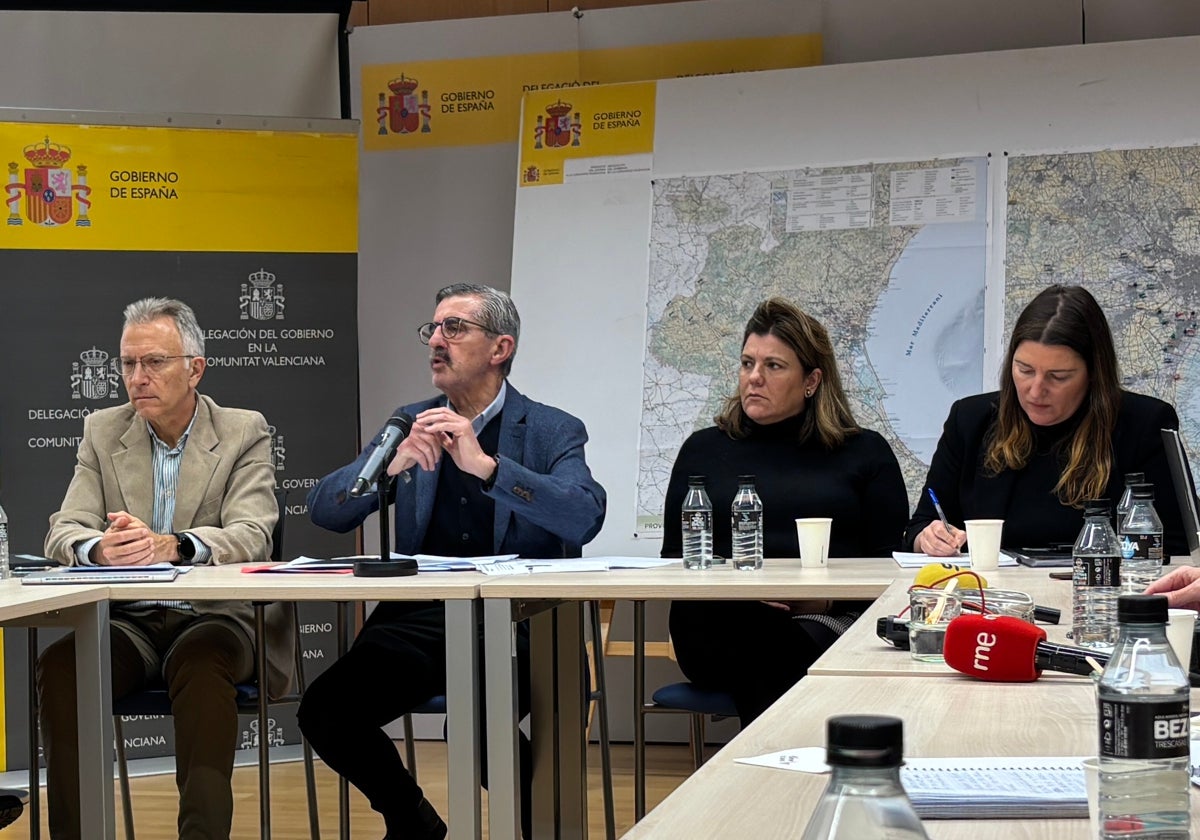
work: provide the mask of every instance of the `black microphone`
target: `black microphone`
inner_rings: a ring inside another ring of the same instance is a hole
[[[408,436],[414,421],[412,416],[401,411],[390,418],[377,436],[374,449],[355,481],[349,495],[357,498],[369,492],[393,458],[400,443]]]

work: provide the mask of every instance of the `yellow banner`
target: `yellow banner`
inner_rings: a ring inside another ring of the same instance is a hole
[[[620,177],[638,172],[649,172],[654,140],[655,81],[638,83],[530,93],[525,97],[520,140],[520,186],[536,186],[558,184],[578,178]]]
[[[567,100],[579,89],[597,85],[688,76],[811,66],[821,63],[821,37],[817,34],[762,37],[607,49],[401,63],[363,66],[361,74],[364,149],[371,151],[512,142],[523,94],[538,91],[561,91]]]
[[[4,224],[0,225],[0,248],[48,250],[224,251],[354,253],[357,249],[357,138],[351,134],[0,123],[0,161],[6,162]]]

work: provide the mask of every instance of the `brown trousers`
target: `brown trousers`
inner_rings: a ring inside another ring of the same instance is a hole
[[[233,807],[231,780],[238,730],[235,684],[250,680],[254,673],[253,645],[244,632],[230,620],[212,616],[199,617],[187,610],[154,608],[145,610],[115,612],[111,627],[112,692],[114,701],[142,689],[166,686],[171,701],[175,732],[176,779],[180,794],[178,826],[180,840],[229,840]],[[38,660],[37,671],[41,728],[46,757],[49,832],[52,840],[83,840],[80,827],[74,638],[72,634],[50,646]]]

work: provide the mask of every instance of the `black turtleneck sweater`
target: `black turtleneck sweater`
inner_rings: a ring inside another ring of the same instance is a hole
[[[1003,548],[1042,547],[1074,543],[1083,522],[1082,510],[1062,504],[1052,491],[1069,456],[1070,440],[1087,410],[1086,404],[1070,419],[1053,427],[1032,427],[1035,435],[1034,451],[1024,468],[991,475],[984,466],[987,443],[998,414],[998,394],[994,392],[958,400],[951,408],[927,475],[926,488],[933,487],[951,524],[958,526],[967,518],[1004,518]],[[1115,505],[1122,494],[1125,472],[1141,472],[1155,488],[1155,508],[1163,522],[1165,547],[1171,555],[1187,555],[1180,510],[1171,478],[1160,429],[1179,427],[1178,415],[1168,403],[1140,394],[1123,391],[1111,442],[1112,467],[1105,496]],[[937,515],[924,488],[904,537],[909,548],[917,536]]]
[[[677,454],[665,500],[662,557],[682,556],[680,513],[690,475],[703,475],[714,512],[714,553],[727,558],[731,556],[731,519],[729,513],[740,475],[753,474],[764,511],[764,557],[797,557],[799,552],[794,519],[804,517],[832,517],[830,557],[887,557],[899,546],[908,512],[907,494],[898,463],[889,445],[878,433],[866,429],[848,437],[842,445],[830,451],[815,439],[797,442],[802,415],[771,425],[750,424],[750,435],[734,440],[714,426],[691,434]]]

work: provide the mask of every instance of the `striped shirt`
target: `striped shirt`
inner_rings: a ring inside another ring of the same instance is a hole
[[[157,534],[168,534],[172,533],[179,473],[183,453],[196,416],[195,410],[192,419],[174,447],[169,447],[158,437],[150,423],[146,424],[153,450],[152,471],[154,499],[150,529]],[[123,608],[131,610],[142,610],[156,608],[192,610],[191,602],[179,600],[148,600],[131,602]],[[195,554],[192,563],[196,565],[207,563],[211,557],[211,549],[193,534],[185,532],[184,536],[192,541],[195,547]],[[89,557],[92,548],[100,539],[94,538],[77,546],[77,556],[81,564],[91,564]]]

